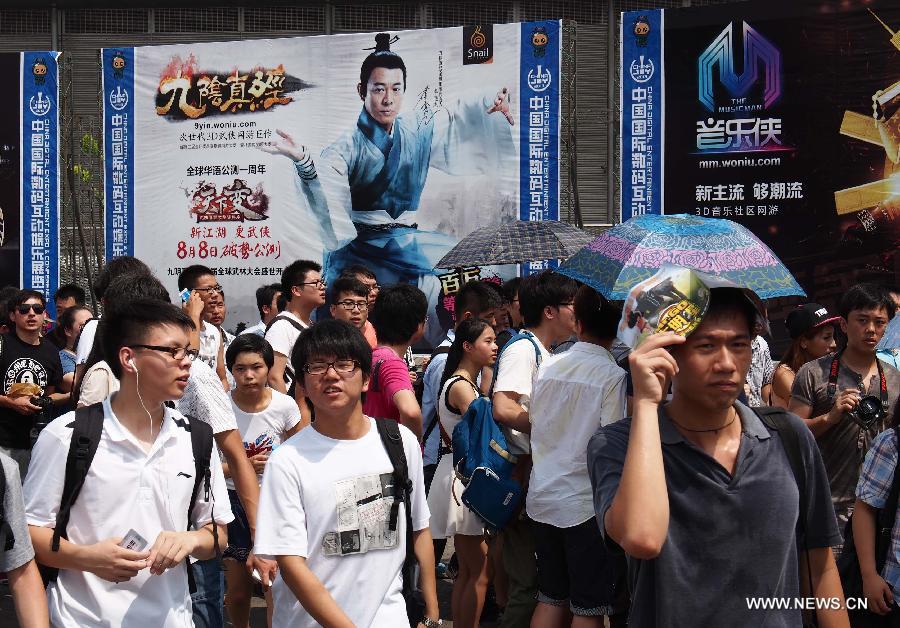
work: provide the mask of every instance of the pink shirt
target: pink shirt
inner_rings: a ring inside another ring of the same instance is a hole
[[[376,332],[373,325],[367,320],[362,330],[363,334],[370,346],[373,350],[377,348],[377,337]]]
[[[405,360],[399,357],[389,347],[379,346],[372,353],[372,376],[363,406],[363,411],[367,416],[399,420],[399,412],[393,401],[393,397],[398,391],[405,390],[413,391],[408,368]],[[376,369],[376,365],[380,360],[384,360],[380,366]]]

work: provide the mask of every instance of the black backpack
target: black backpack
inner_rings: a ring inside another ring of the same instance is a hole
[[[752,409],[762,421],[769,430],[778,432],[782,444],[788,459],[799,493],[799,507],[800,515],[798,519],[800,533],[803,538],[803,549],[809,566],[809,551],[806,526],[807,508],[807,480],[805,468],[803,461],[799,432],[790,424],[789,414],[786,410],[776,407],[753,407]],[[818,621],[814,611],[810,616],[811,624],[804,623],[804,625],[819,626]],[[807,569],[809,591],[814,591],[811,572]]]
[[[417,562],[414,550],[411,510],[411,495],[413,487],[409,477],[408,466],[398,422],[388,419],[376,418],[376,425],[379,435],[393,467],[393,490],[394,500],[389,512],[389,530],[397,531],[400,503],[404,504],[406,524],[406,552],[402,570],[402,592],[411,626],[416,626],[424,616],[424,604],[415,586],[415,569]]]
[[[73,431],[67,458],[64,483],[51,546],[52,551],[58,551],[61,537],[67,539],[67,527],[71,510],[82,488],[101,438],[104,419],[102,402],[75,410],[75,419],[68,427],[72,427]],[[188,508],[188,530],[192,524],[192,514],[201,484],[204,489],[204,500],[209,502],[211,495],[211,470],[210,465],[213,443],[213,433],[210,425],[193,417],[186,417],[188,421],[176,420],[178,426],[190,433],[195,466],[194,484]],[[190,592],[195,592],[196,588],[189,559],[184,560],[187,569]],[[47,568],[43,570],[47,582],[55,581],[59,570]],[[220,556],[217,525],[212,527],[216,558]]]

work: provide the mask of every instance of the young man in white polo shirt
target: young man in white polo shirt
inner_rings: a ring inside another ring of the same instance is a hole
[[[182,563],[190,557],[208,559],[215,555],[213,512],[220,546],[226,544],[226,525],[232,518],[218,454],[213,447],[209,462],[211,474],[209,499],[201,488],[189,520],[188,512],[196,474],[189,423],[180,413],[165,406],[163,402],[180,398],[186,388],[193,353],[189,350],[189,335],[194,327],[191,319],[173,305],[139,299],[106,318],[102,340],[104,353],[122,386],[117,394],[103,402],[104,419],[99,444],[77,499],[71,507],[66,538],[60,539],[58,552],[50,548],[63,488],[74,422],[72,412],[54,421],[41,433],[32,455],[42,472],[29,475],[25,482],[26,516],[38,561],[60,572],[48,589],[51,622],[55,627],[158,626],[169,628],[190,628],[192,621],[187,571]],[[118,545],[131,529],[148,542],[144,551],[132,551]]]
[[[372,351],[358,330],[344,321],[326,319],[301,336],[292,356],[296,372],[303,375],[298,384],[314,406],[317,420],[274,450],[268,461],[261,495],[255,552],[276,558],[281,569],[273,587],[274,607],[273,626],[287,628],[341,627],[398,628],[410,625],[402,591],[414,583],[402,580],[407,551],[413,551],[420,570],[420,586],[425,602],[424,617],[419,626],[440,627],[428,506],[425,500],[421,452],[417,438],[403,425],[395,435],[401,442],[408,469],[410,513],[403,504],[396,506],[394,469],[375,420],[363,414],[361,398],[368,388],[372,364]],[[407,546],[407,520],[412,523],[412,549]]]
[[[534,382],[530,407],[532,467],[527,497],[527,514],[531,518],[536,548],[538,587],[538,602],[532,622],[540,626],[570,626],[580,628],[602,628],[605,616],[611,616],[611,626],[625,626],[624,609],[615,607],[618,579],[624,586],[624,561],[607,553],[594,515],[593,494],[586,462],[588,441],[599,428],[625,418],[626,372],[618,366],[609,350],[617,330],[621,312],[588,286],[581,286],[575,296],[574,304],[578,341],[564,353],[552,356],[542,363]]]

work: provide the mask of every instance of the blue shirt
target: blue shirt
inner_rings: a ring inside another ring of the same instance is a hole
[[[76,365],[75,360],[75,355],[65,350],[60,350],[59,354],[63,375],[74,373]]]
[[[856,496],[871,507],[879,509],[884,507],[889,495],[898,461],[898,454],[893,429],[888,429],[879,434],[875,439],[866,455],[856,491]],[[897,558],[900,554],[900,517],[897,517],[891,535],[891,546],[881,575],[891,587],[896,599],[900,599],[900,563]]]
[[[445,352],[434,356],[429,363],[423,375],[424,379],[422,402],[423,430],[428,429],[432,415],[436,410],[436,400],[440,392],[440,383],[448,356]],[[434,428],[424,445],[423,465],[437,464],[440,439],[440,429]],[[446,337],[438,346],[449,347],[455,339],[455,331],[450,329]]]

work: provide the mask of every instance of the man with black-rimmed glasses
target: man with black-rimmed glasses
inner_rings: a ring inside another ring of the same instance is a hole
[[[333,318],[346,321],[361,331],[373,349],[377,346],[377,337],[372,326],[368,322],[370,289],[357,278],[346,276],[340,276],[334,283],[330,290],[331,298],[330,313]],[[368,328],[372,328],[371,337],[366,333]]]
[[[289,362],[294,345],[302,332],[309,328],[312,323],[311,317],[314,310],[325,303],[325,293],[326,285],[321,276],[321,267],[318,263],[308,260],[299,260],[292,263],[285,268],[282,275],[282,294],[286,301],[286,308],[270,322],[264,336],[275,352],[275,361],[269,373],[269,385],[280,392],[287,393],[295,377]]]
[[[210,446],[208,460],[196,460],[192,434],[202,435],[205,424],[189,422],[180,412],[166,406],[167,401],[180,399],[186,390],[196,350],[190,347],[191,319],[176,306],[157,300],[135,300],[107,314],[99,340],[113,374],[121,381],[121,389],[102,403],[102,430],[78,495],[63,514],[62,497],[68,474],[66,463],[78,418],[72,412],[55,420],[43,430],[34,448],[34,464],[41,472],[28,475],[24,489],[27,522],[38,562],[60,571],[47,590],[52,625],[87,627],[116,626],[157,626],[167,628],[184,628],[192,623],[192,604],[184,561],[191,557],[202,560],[216,556],[216,537],[221,547],[227,542],[225,525],[233,519],[217,447]],[[195,475],[206,463],[209,471],[207,490],[201,491]],[[54,533],[59,525],[61,535],[54,550]],[[128,536],[131,544],[121,543]]]
[[[316,421],[280,445],[269,457],[260,501],[259,520],[254,552],[278,560],[280,570],[273,586],[274,608],[273,627],[353,626],[396,627],[410,625],[402,591],[407,532],[407,521],[411,522],[413,550],[420,569],[420,587],[425,605],[421,628],[440,626],[428,508],[425,499],[420,444],[413,433],[399,425],[395,434],[406,460],[409,498],[394,511],[397,494],[392,464],[375,420],[363,412],[362,399],[369,387],[373,358],[367,343],[354,327],[344,321],[330,320],[319,323],[301,336],[291,357],[299,385],[315,409]]]

